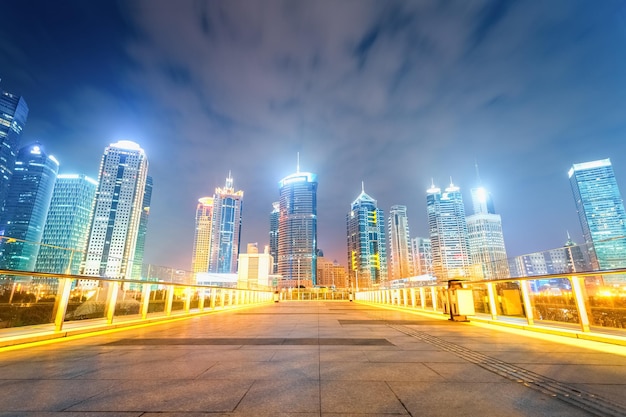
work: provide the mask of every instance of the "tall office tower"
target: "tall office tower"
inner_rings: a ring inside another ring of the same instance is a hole
[[[213,214],[213,197],[203,197],[198,200],[198,204],[196,209],[194,245],[192,259],[192,272],[197,273],[203,273],[208,272],[210,255],[211,229]]]
[[[0,268],[30,271],[34,270],[42,239],[47,215],[49,208],[58,171],[59,163],[54,157],[45,153],[39,143],[34,143],[19,149],[9,186],[3,219],[3,228],[1,235],[18,240],[13,242],[9,239],[3,239],[0,248]]]
[[[272,273],[275,274],[278,272],[278,246],[279,224],[279,215],[280,211],[279,202],[273,202],[273,209],[270,215],[270,254],[273,258]]]
[[[413,263],[410,242],[410,237],[406,205],[395,205],[391,207],[388,222],[389,240],[390,244],[389,249],[389,279],[395,279],[406,278],[413,275]]]
[[[25,101],[22,97],[6,92],[1,92],[0,97],[0,215],[2,212],[7,196],[9,183],[11,179],[16,159],[16,155],[19,148],[21,135],[27,120],[29,110]]]
[[[568,173],[585,242],[589,247],[593,247],[592,257],[595,268],[602,270],[626,267],[626,214],[621,196],[610,160],[605,159],[582,163],[574,164]]]
[[[63,273],[78,274],[84,253],[90,226],[93,206],[97,187],[97,181],[83,174],[59,174],[53,192],[43,234],[42,245],[37,258],[35,270],[41,272]]]
[[[482,186],[471,190],[474,213],[466,218],[467,225],[470,255],[472,266],[470,275],[474,279],[480,280],[485,279],[500,279],[509,277],[509,271],[507,257],[503,235],[501,216],[495,212],[491,196]]]
[[[145,152],[137,143],[129,141],[120,141],[106,146],[101,162],[94,209],[84,262],[85,263],[84,274],[110,278],[131,278],[142,212],[147,179],[148,161]],[[85,282],[84,286],[94,284]]]
[[[418,237],[411,239],[412,256],[414,265],[414,274],[419,276],[424,275],[433,275],[432,254],[432,249],[431,240],[427,238]]]
[[[235,191],[233,184],[233,179],[229,171],[229,175],[224,188],[216,188],[213,200],[213,214],[210,250],[209,272],[218,273],[236,273],[239,250],[242,219],[242,214],[243,190]]]
[[[358,282],[358,288],[370,287],[384,283],[388,280],[384,211],[377,207],[377,201],[367,194],[362,186],[362,191],[352,203],[350,212],[346,215],[347,227],[348,269],[350,284]],[[338,285],[343,286],[343,282]]]
[[[468,235],[464,206],[460,189],[452,184],[442,193],[440,189],[433,184],[427,191],[427,208],[429,231],[432,246],[433,264],[433,270],[435,277],[439,280],[445,280],[461,278],[466,278],[470,275],[468,269],[470,262]]]
[[[278,248],[278,273],[285,279],[294,280],[304,286],[317,284],[317,175],[309,172],[299,172],[299,163],[296,172],[284,178],[279,181],[279,225]]]
[[[576,244],[571,238],[568,231],[567,236],[567,240],[564,246],[566,253],[567,261],[568,265],[567,272],[586,272],[592,270],[592,266],[589,257],[589,252],[582,247]]]
[[[150,212],[151,199],[153,187],[153,181],[152,177],[148,175],[146,178],[146,182],[145,186],[138,231],[137,240],[134,257],[134,262],[132,268],[132,278],[138,280],[147,277],[142,277],[142,270],[147,229]]]

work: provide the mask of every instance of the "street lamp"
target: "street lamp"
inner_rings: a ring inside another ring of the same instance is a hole
[[[298,271],[297,278],[298,296],[298,300],[300,300],[300,258],[298,258]]]

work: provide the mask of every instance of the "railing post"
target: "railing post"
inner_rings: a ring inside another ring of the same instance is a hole
[[[408,298],[407,296],[408,290],[405,288],[404,287],[402,291],[403,295],[403,306],[406,307],[408,306]]]
[[[119,288],[119,282],[113,281],[108,283],[107,299],[105,313],[106,319],[108,324],[112,324],[114,316],[117,299]]]
[[[531,302],[530,301],[528,286],[529,282],[527,281],[519,281],[520,289],[521,287],[522,298],[526,315],[528,325],[532,326],[534,323],[534,319]]]
[[[585,301],[584,292],[584,288],[581,284],[585,277],[571,276],[569,277],[572,287],[572,291],[578,312],[581,329],[582,332],[590,332],[590,324]]]
[[[215,311],[216,305],[217,289],[215,288],[211,288],[210,291],[210,309]]]
[[[149,309],[150,296],[151,290],[151,284],[143,284],[142,290],[141,307],[141,318],[145,320],[147,317]]]
[[[495,295],[494,284],[492,283],[487,283],[488,298],[490,313],[493,320],[497,320],[497,308]]]
[[[411,287],[413,288],[410,288],[411,302],[411,306],[412,308],[416,308],[416,299],[415,288]]]
[[[437,298],[436,287],[430,287],[431,289],[431,294],[433,309],[433,311],[437,311],[437,305],[438,307]]]
[[[190,311],[191,300],[192,296],[192,292],[191,287],[186,287],[185,290],[185,300],[184,311],[187,313],[191,312]]]
[[[55,300],[54,310],[54,315],[55,331],[60,332],[63,326],[63,322],[64,322],[70,295],[71,289],[71,284],[72,280],[68,278],[60,278],[59,281],[59,291],[57,291],[57,296]]]
[[[420,299],[421,309],[424,310],[426,309],[425,290],[424,286],[419,288],[420,295]]]
[[[172,312],[172,308],[175,289],[174,285],[169,285],[171,286],[168,286],[167,294],[167,298],[165,308],[165,314],[166,316],[170,316]]]
[[[203,288],[198,288],[198,298],[199,296],[198,303],[198,311],[201,312],[204,310],[205,296],[205,289]]]
[[[222,309],[225,307],[226,301],[226,296],[227,292],[223,289],[219,289],[220,295],[220,305]]]

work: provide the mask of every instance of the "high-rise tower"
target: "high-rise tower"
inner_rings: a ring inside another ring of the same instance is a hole
[[[211,229],[213,213],[213,197],[203,197],[198,200],[198,204],[196,209],[194,242],[192,260],[192,272],[197,273],[204,273],[208,272],[210,255]]]
[[[414,269],[414,275],[422,276],[423,275],[433,275],[432,256],[432,248],[431,241],[429,238],[418,237],[411,239],[411,245]]]
[[[350,283],[358,283],[358,288],[370,287],[387,282],[387,263],[384,212],[377,207],[377,201],[367,194],[362,186],[362,191],[352,203],[350,212],[346,215],[347,229],[348,266]]]
[[[299,163],[296,172],[279,181],[279,226],[278,249],[278,272],[285,279],[299,280],[301,285],[311,284],[316,286],[317,254],[317,175],[309,172],[299,172]]]
[[[389,273],[390,279],[397,279],[409,277],[413,275],[413,266],[412,255],[410,245],[410,237],[407,213],[407,208],[403,205],[395,205],[391,207],[388,221],[389,239],[390,244],[389,247]]]
[[[105,149],[101,162],[93,216],[85,256],[84,274],[110,278],[131,278],[132,269],[141,219],[148,172],[148,161],[144,151],[138,144],[130,141],[120,141],[110,145]]]
[[[502,228],[502,223],[500,215],[496,214],[490,194],[482,186],[471,190],[474,213],[466,218],[468,234],[470,255],[472,266],[471,275],[473,279],[500,279],[509,277],[509,270]]]
[[[48,212],[59,167],[58,161],[52,156],[46,154],[39,143],[34,143],[21,148],[18,153],[9,187],[4,213],[1,235],[18,240],[13,242],[8,239],[3,239],[0,248],[0,268],[28,271],[33,271],[39,251]]]
[[[593,247],[592,259],[594,259],[594,267],[602,270],[626,267],[626,215],[620,192],[615,177],[610,158],[583,163],[573,164],[568,173],[585,242],[588,247]]]
[[[42,246],[38,254],[35,271],[43,272],[79,274],[80,266],[83,257],[88,236],[92,212],[97,186],[97,181],[82,174],[59,174],[54,189],[43,233]]]
[[[273,209],[270,215],[270,254],[273,258],[272,273],[277,275],[278,269],[278,247],[279,225],[279,212],[280,214],[279,202],[273,202]]]
[[[0,215],[2,211],[7,197],[9,183],[12,176],[17,154],[20,144],[21,135],[27,120],[29,110],[25,100],[21,97],[4,91],[0,93]]]
[[[148,223],[150,212],[151,199],[153,187],[153,178],[149,175],[147,175],[143,198],[136,245],[135,252],[133,259],[132,274],[132,278],[137,280],[142,279],[142,271],[145,245]]]
[[[433,264],[433,269],[435,276],[438,280],[444,280],[467,277],[470,260],[467,226],[463,201],[460,189],[452,184],[442,193],[441,189],[432,185],[427,191],[427,209],[429,230],[432,248]]]
[[[213,214],[211,238],[211,246],[209,268],[209,272],[218,273],[236,273],[238,256],[239,252],[242,217],[243,190],[235,191],[233,184],[233,179],[230,173],[223,188],[216,188],[213,200]]]

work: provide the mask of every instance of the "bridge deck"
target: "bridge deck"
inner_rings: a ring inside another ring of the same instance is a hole
[[[626,348],[585,341],[520,333],[346,302],[285,302],[253,308],[222,312],[169,323],[131,329],[0,353],[0,416],[154,416],[256,416],[522,416],[626,416]]]

